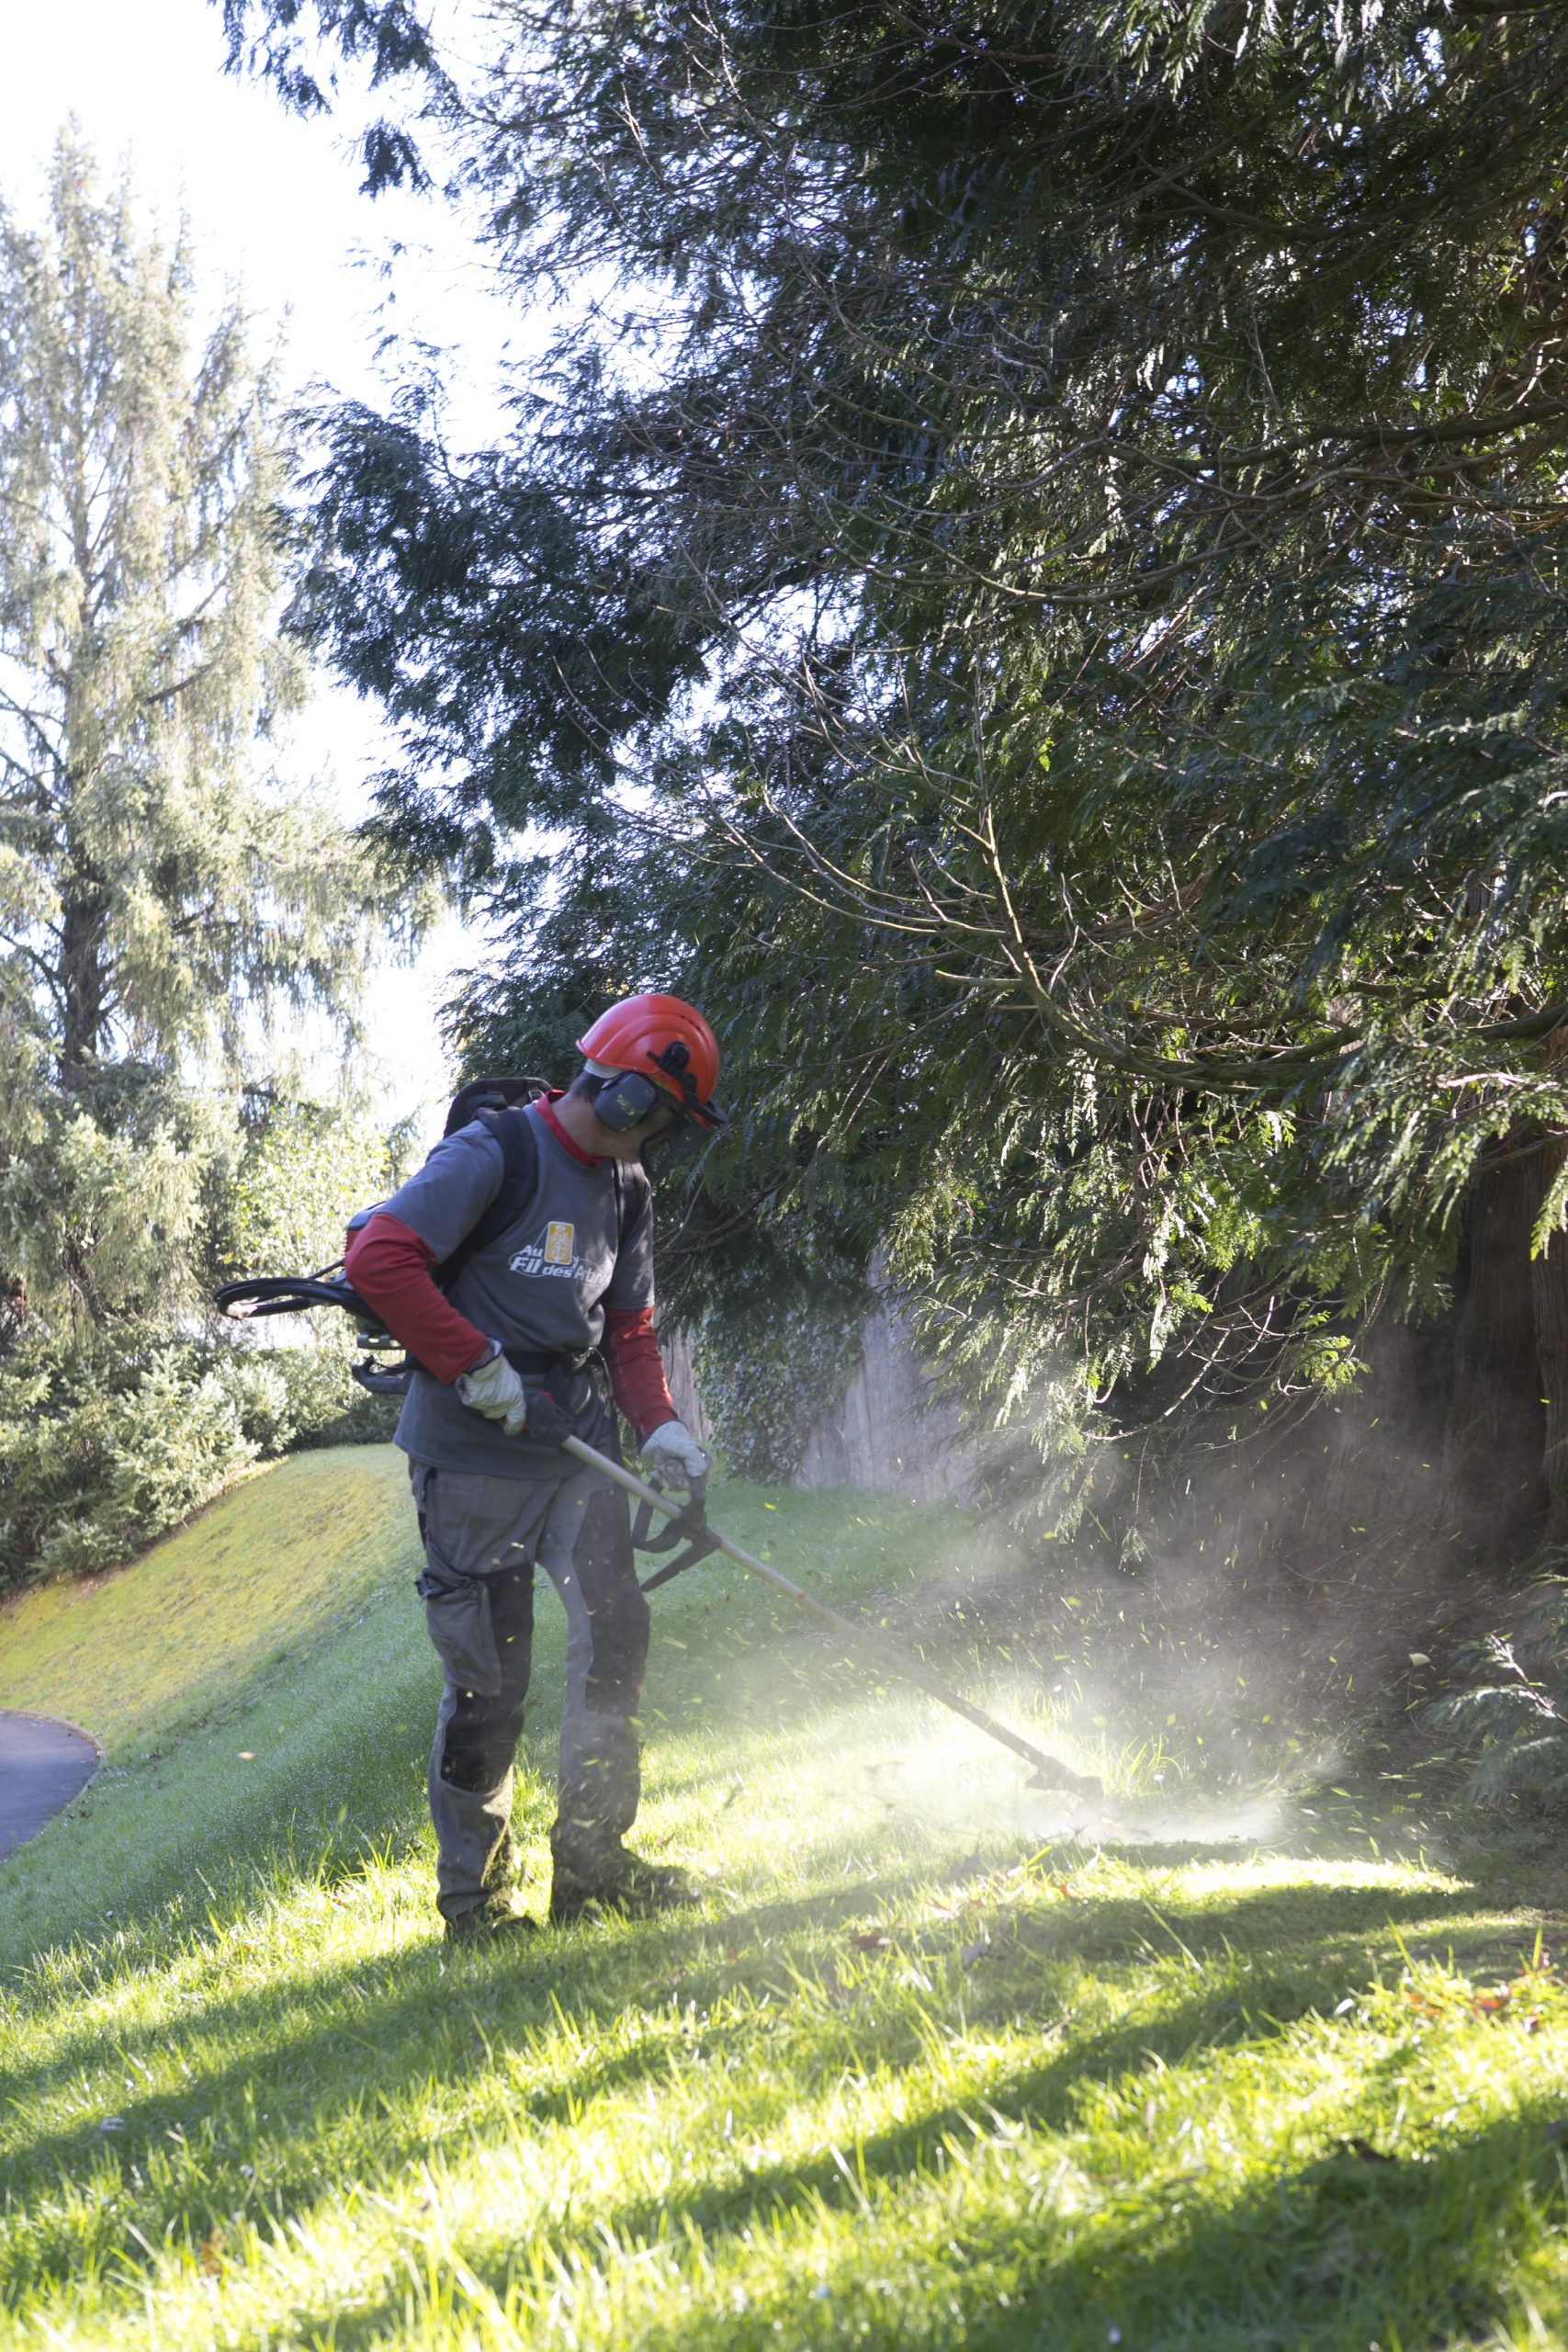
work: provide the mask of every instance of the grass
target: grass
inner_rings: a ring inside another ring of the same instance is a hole
[[[391,1447],[345,1447],[321,1457],[303,1453],[246,1480],[189,1526],[157,1545],[129,1571],[44,1587],[9,1604],[0,1615],[0,1704],[55,1713],[90,1726],[112,1758],[121,1760],[226,1705],[268,1665],[282,1665],[382,1590],[396,1566],[416,1574],[405,1464]]]
[[[441,2347],[441,2352],[795,2347],[1421,2347],[1568,2343],[1568,1995],[1550,1963],[1558,1898],[1549,1869],[1427,1849],[1355,1795],[1272,1818],[1266,1837],[1100,1849],[1060,1836],[1008,1758],[931,1708],[838,1668],[816,1632],[716,1563],[657,1596],[642,1845],[694,1861],[711,1889],[700,1912],[660,1922],[589,1924],[503,1951],[449,1951],[435,1939],[420,1782],[435,1678],[411,1599],[396,1466],[372,1453],[306,1457],[267,1475],[85,1600],[42,1597],[0,1624],[8,1695],[19,1675],[13,1623],[52,1703],[93,1725],[96,1677],[114,1667],[113,1777],[0,1873],[0,2343],[35,2346]],[[958,1514],[730,1487],[715,1500],[717,1521],[848,1607],[920,1627],[933,1663],[978,1688],[968,1630],[935,1601],[984,1566]],[[538,1699],[517,1809],[538,1853],[560,1665],[558,1614],[542,1602]],[[1021,1647],[999,1695],[1026,1729],[1048,1729],[1047,1692]],[[255,1575],[226,1671],[207,1577]],[[290,1525],[314,1529],[299,1622],[285,1605]],[[168,1654],[180,1593],[199,1622],[191,1691]]]

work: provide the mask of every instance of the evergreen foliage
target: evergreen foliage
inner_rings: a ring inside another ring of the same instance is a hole
[[[302,658],[276,629],[288,561],[282,503],[289,460],[268,372],[250,356],[244,314],[231,301],[202,334],[188,249],[143,232],[125,178],[106,190],[74,132],[57,144],[42,226],[0,209],[0,1584],[25,1567],[98,1565],[178,1519],[243,1463],[324,1421],[319,1369],[240,1361],[197,1339],[225,1232],[242,1243],[262,1211],[278,1224],[284,1132],[248,1140],[240,1113],[279,1008],[315,1009],[351,1036],[376,888],[367,858],[315,797],[282,791],[265,771],[275,723],[302,697]]]
[[[337,74],[330,66],[313,68],[313,48],[324,41],[357,67],[371,92],[405,77],[430,77],[439,88],[445,83],[428,28],[407,0],[314,0],[314,42],[300,28],[300,17],[310,16],[299,0],[221,0],[231,69],[254,71],[271,82],[289,109],[306,117],[330,112],[337,92]],[[423,188],[431,185],[416,139],[409,125],[378,115],[361,130],[360,144],[368,193],[405,183]]]
[[[718,1019],[741,1117],[703,1166],[698,1229],[744,1242],[807,1224],[860,1263],[881,1238],[936,1344],[1067,1472],[1056,1509],[1082,1504],[1108,1442],[1171,1431],[1205,1408],[1224,1433],[1349,1375],[1358,1329],[1381,1312],[1440,1313],[1477,1171],[1532,1153],[1536,1248],[1561,1224],[1563,802],[1562,195],[1568,34],[1556,12],[1129,1],[1094,16],[1043,5],[637,11],[503,0],[492,75],[478,92],[429,84],[519,296],[587,289],[546,373],[520,389],[514,442],[456,468],[420,394],[386,418],[341,412],[318,484],[322,542],[298,617],[406,728],[410,755],[384,788],[382,831],[415,861],[445,860],[515,920],[514,985],[562,998],[608,934],[626,979],[681,986]],[[514,847],[528,824],[555,829],[551,893]]]
[[[389,1138],[369,1122],[346,1112],[313,1103],[284,1102],[271,1105],[251,1139],[229,1203],[230,1227],[223,1245],[223,1255],[233,1272],[253,1274],[285,1274],[334,1265],[343,1254],[344,1231],[351,1216],[396,1188]]]
[[[347,1019],[365,956],[370,878],[361,857],[321,807],[257,782],[256,744],[302,692],[299,662],[272,627],[285,564],[280,503],[285,459],[266,376],[247,357],[243,316],[231,306],[196,345],[189,255],[139,232],[127,184],[102,193],[91,160],[69,134],[56,150],[45,229],[0,218],[0,931],[1,1245],[15,1309],[76,1330],[191,1310],[201,1290],[200,1240],[212,1193],[238,1148],[233,1119],[210,1091],[239,1080],[274,1005],[319,1006]]]
[[[1457,1753],[1470,1761],[1470,1798],[1480,1804],[1511,1801],[1516,1807],[1560,1817],[1568,1805],[1568,1589],[1559,1555],[1556,1572],[1541,1578],[1524,1594],[1515,1630],[1493,1632],[1472,1645],[1450,1692],[1430,1707],[1431,1721],[1450,1734]]]
[[[203,1503],[264,1452],[280,1451],[292,1434],[283,1361],[222,1348],[197,1361],[191,1348],[170,1344],[113,1366],[78,1350],[24,1349],[0,1368],[0,1586],[54,1573],[86,1573],[116,1565]]]

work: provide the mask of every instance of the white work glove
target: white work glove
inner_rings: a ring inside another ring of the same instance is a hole
[[[706,1477],[710,1459],[680,1420],[671,1420],[657,1428],[641,1445],[641,1456],[662,1484],[676,1486],[690,1491],[694,1481]]]
[[[461,1402],[488,1419],[502,1423],[506,1436],[517,1436],[525,1430],[528,1411],[528,1397],[517,1371],[500,1350],[458,1377],[455,1385]]]

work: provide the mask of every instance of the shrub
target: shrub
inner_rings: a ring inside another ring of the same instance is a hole
[[[852,1372],[865,1308],[863,1295],[823,1285],[815,1296],[798,1288],[780,1295],[741,1275],[729,1298],[703,1316],[693,1333],[693,1353],[699,1386],[727,1464],[735,1475],[770,1484],[785,1484],[795,1475],[815,1422],[839,1396]]]
[[[152,1348],[128,1363],[100,1350],[35,1347],[0,1368],[0,1589],[50,1575],[89,1573],[121,1563],[210,1499],[252,1463],[298,1445],[384,1438],[390,1430],[383,1400],[363,1397],[346,1381],[346,1350],[333,1346],[266,1349],[223,1343],[173,1342]]]
[[[282,1384],[288,1433],[263,1452],[299,1451],[338,1444],[383,1442],[392,1438],[400,1408],[400,1399],[373,1396],[355,1386],[349,1374],[356,1351],[356,1339],[344,1319],[320,1317],[325,1327],[305,1344],[256,1351],[253,1360],[263,1362]]]
[[[1488,1804],[1514,1797],[1542,1812],[1559,1814],[1568,1808],[1568,1577],[1554,1573],[1540,1579],[1525,1597],[1519,1634],[1493,1633],[1464,1653],[1471,1679],[1431,1709],[1432,1719],[1455,1732],[1460,1751],[1472,1757],[1468,1792],[1472,1803]]]
[[[395,1177],[388,1137],[364,1119],[330,1106],[299,1102],[276,1105],[251,1136],[227,1206],[229,1227],[220,1250],[234,1273],[302,1274],[335,1261],[342,1254],[347,1218],[390,1189]]]

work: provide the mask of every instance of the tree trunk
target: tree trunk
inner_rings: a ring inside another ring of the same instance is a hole
[[[1542,1468],[1549,1503],[1541,1543],[1546,1547],[1568,1545],[1568,1233],[1553,1233],[1543,1254],[1530,1263],[1530,1281],[1540,1378],[1539,1385],[1545,1424]],[[1568,1144],[1556,1140],[1542,1148],[1543,1185],[1549,1186],[1568,1160]]]
[[[1347,1563],[1366,1558],[1370,1542],[1429,1550],[1434,1532],[1442,1530],[1441,1472],[1452,1388],[1454,1318],[1403,1323],[1385,1314],[1356,1335],[1356,1353],[1367,1369],[1355,1393],[1320,1405],[1303,1433],[1301,1569],[1309,1573],[1314,1563],[1330,1575],[1343,1576]]]
[[[106,1019],[107,979],[104,955],[107,905],[103,890],[89,884],[80,894],[67,899],[62,909],[59,970],[62,1006],[60,1068],[62,1087],[73,1092],[83,1085],[88,1062],[99,1052]]]
[[[1445,1436],[1442,1479],[1448,1521],[1470,1555],[1502,1565],[1523,1558],[1535,1547],[1547,1516],[1548,1489],[1542,1468],[1548,1435],[1541,1370],[1537,1350],[1537,1304],[1529,1252],[1530,1234],[1551,1175],[1551,1148],[1517,1136],[1498,1164],[1481,1172],[1470,1204],[1461,1269],[1461,1302],[1455,1335],[1453,1391]],[[1562,1279],[1564,1248],[1552,1270],[1554,1281]]]

